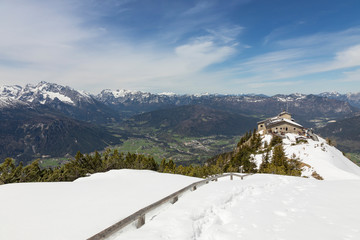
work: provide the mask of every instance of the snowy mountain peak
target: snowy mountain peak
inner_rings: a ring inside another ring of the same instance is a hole
[[[337,92],[333,91],[335,92],[326,92],[319,94],[319,96],[326,97],[332,99],[349,102],[352,106],[359,107],[360,107],[360,93],[351,93],[341,94]]]
[[[29,83],[23,88],[17,85],[11,86],[4,86],[0,87],[0,96],[2,99],[7,98],[11,99],[13,101],[21,101],[25,103],[38,104],[48,104],[56,101],[71,105],[75,105],[81,101],[92,102],[92,97],[88,94],[84,92],[80,92],[66,86],[66,87],[54,83],[50,83],[42,81],[35,85]]]
[[[114,91],[108,89],[104,91],[107,92],[105,93],[111,94],[116,98],[120,98],[132,95],[146,95],[149,93],[140,92],[142,91],[135,91],[123,89],[118,89]]]
[[[331,91],[333,92],[324,92],[319,94],[320,96],[327,97],[338,97],[342,95],[340,93],[336,91]]]
[[[176,94],[172,92],[161,92],[163,93],[159,93],[159,95],[168,96],[176,96]]]
[[[3,86],[0,86],[0,95],[1,97],[5,97],[16,98],[16,97],[22,89],[22,87],[17,85],[12,86],[8,86],[7,85]]]

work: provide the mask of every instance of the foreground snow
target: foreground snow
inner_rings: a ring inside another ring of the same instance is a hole
[[[22,240],[27,239],[42,240],[57,240],[86,239],[142,208],[200,179],[170,174],[161,174],[156,172],[143,170],[127,170],[113,170],[106,173],[99,173],[85,178],[81,178],[73,182],[49,183],[27,183],[0,185],[0,240]]]
[[[146,224],[138,230],[131,226],[113,238],[118,240],[127,239],[241,239],[360,239],[360,193],[360,180],[345,180],[323,181],[305,178],[261,174],[257,174],[243,179],[235,178],[231,182],[227,176],[216,182],[212,182],[184,195],[173,205],[169,204],[155,212],[155,217],[146,217]],[[115,170],[105,173],[101,173],[69,183],[42,183],[10,184],[0,186],[0,203],[2,207],[0,222],[0,239],[12,240],[35,239],[85,239],[113,224],[138,210],[199,179],[190,177],[139,170]]]
[[[243,180],[237,180],[231,181],[226,178],[218,182],[213,182],[200,188],[196,191],[184,196],[175,204],[169,207],[139,229],[129,230],[118,235],[115,240],[136,239],[214,239],[224,240],[231,239],[326,239],[360,239],[360,195],[358,191],[360,187],[360,180],[321,181],[296,177],[265,175],[259,175],[249,176]]]

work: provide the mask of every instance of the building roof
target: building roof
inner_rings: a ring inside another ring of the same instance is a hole
[[[291,114],[285,111],[284,111],[275,117],[269,118],[265,120],[259,121],[258,124],[265,124],[266,129],[267,128],[276,125],[284,123],[287,123],[297,127],[303,128],[303,126],[295,122],[292,118],[290,119],[282,117],[280,117],[286,114],[287,114],[291,116]]]
[[[284,121],[290,123],[294,125],[296,125],[300,127],[304,127],[303,126],[299,124],[294,121],[287,119],[283,119]]]
[[[278,116],[281,116],[285,114],[292,115],[286,111],[282,111],[279,115],[278,113]]]
[[[284,124],[282,123],[287,123],[294,126],[298,127],[303,128],[303,126],[295,122],[288,119],[283,118],[273,121],[271,121],[266,124],[266,127],[271,127],[277,125]]]

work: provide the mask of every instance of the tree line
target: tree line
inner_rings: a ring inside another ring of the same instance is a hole
[[[121,153],[116,149],[112,150],[108,149],[102,153],[96,152],[93,154],[83,154],[78,152],[75,157],[59,167],[53,168],[41,168],[38,159],[25,167],[22,163],[16,164],[12,158],[7,158],[0,166],[0,184],[28,182],[44,182],[67,181],[72,181],[78,178],[99,172],[105,172],[114,169],[146,169],[161,172],[179,174],[196,177],[204,178],[209,176],[226,172],[239,172],[241,167],[243,172],[252,173],[256,172],[300,176],[301,174],[301,164],[295,157],[287,158],[282,145],[282,138],[274,136],[269,144],[262,144],[260,135],[255,131],[246,133],[240,140],[237,146],[236,154],[233,154],[229,160],[220,155],[216,161],[206,163],[202,165],[177,166],[173,161],[164,159],[158,164],[153,157],[140,154],[128,153],[127,154]],[[254,154],[260,154],[264,157],[259,169],[257,169],[253,158]]]

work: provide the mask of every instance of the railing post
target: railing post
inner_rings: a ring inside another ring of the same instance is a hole
[[[145,214],[141,214],[137,221],[135,225],[137,229],[138,228],[139,228],[145,224]]]
[[[197,189],[196,185],[194,185],[191,190],[191,191],[195,191]]]
[[[233,173],[230,173],[230,180],[233,180]]]
[[[175,196],[175,197],[171,199],[170,203],[173,204],[178,201],[178,196]]]

